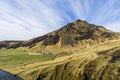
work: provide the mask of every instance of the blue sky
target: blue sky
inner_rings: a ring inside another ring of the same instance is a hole
[[[72,22],[77,19],[85,20],[90,23],[93,23],[97,25],[101,25],[111,30],[118,32],[120,32],[120,0],[0,0],[0,40],[25,40],[43,35],[47,33],[60,28],[65,25],[69,22]]]

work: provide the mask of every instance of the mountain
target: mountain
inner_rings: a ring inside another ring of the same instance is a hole
[[[85,48],[87,44],[87,48],[89,45],[89,47],[93,45],[93,44],[97,44],[101,42],[104,42],[108,40],[116,39],[118,38],[116,34],[113,32],[101,26],[97,26],[93,24],[89,24],[88,22],[80,20],[80,19],[77,20],[71,23],[69,23],[63,27],[55,31],[49,33],[45,35],[35,38],[25,41],[1,41],[0,44],[0,48],[4,48],[3,47],[10,49],[8,48],[13,48],[26,47],[30,49],[31,48],[35,49],[36,48],[43,48],[43,47],[45,48],[49,46],[59,48],[67,46],[76,47]]]
[[[1,64],[4,65],[2,69],[6,70],[20,77],[25,80],[120,80],[120,33],[114,32],[111,31],[101,26],[99,26],[92,24],[87,23],[89,22],[83,21],[79,19],[75,21],[66,25],[59,29],[42,36],[28,40],[24,41],[1,41],[0,44],[0,48],[8,48],[6,49],[2,49],[0,50],[4,50],[0,52],[2,56],[0,56]],[[7,65],[6,67],[4,63],[1,62],[7,62],[8,66]],[[38,60],[37,62],[38,57],[39,59],[40,57],[42,61]],[[30,55],[29,53],[36,54],[34,55]],[[6,52],[7,50],[7,54],[3,54]],[[45,57],[46,61],[43,61]],[[40,54],[42,53],[47,53],[45,54]],[[11,67],[8,65],[12,65],[12,67]],[[35,55],[38,54],[40,55]]]

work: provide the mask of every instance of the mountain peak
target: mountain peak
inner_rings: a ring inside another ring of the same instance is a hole
[[[80,27],[88,27],[85,25],[89,25],[88,22],[78,19],[77,20],[73,21],[75,22],[69,23],[63,27],[62,28],[66,27],[69,28],[74,28],[78,29]]]
[[[37,46],[35,45],[39,46],[43,47],[42,46],[48,47],[46,46],[55,46],[62,47],[67,46],[69,45],[73,47],[79,45],[83,45],[81,46],[82,48],[85,44],[90,45],[106,41],[107,40],[116,39],[117,37],[115,33],[103,27],[94,25],[95,24],[89,24],[88,22],[80,20],[81,19],[77,19],[77,20],[71,23],[69,23],[60,29],[52,32],[43,36],[31,39],[31,40],[19,42],[13,42],[11,45],[11,42],[4,45],[2,41],[2,45],[0,42],[0,49],[1,47],[14,48],[23,47],[27,47],[31,48]],[[39,45],[36,44],[39,43]]]
[[[81,22],[83,20],[78,19],[76,20],[74,21],[76,22]]]

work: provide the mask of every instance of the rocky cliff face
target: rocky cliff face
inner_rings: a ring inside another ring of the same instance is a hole
[[[69,46],[73,47],[77,46],[75,45],[80,43],[82,44],[83,42],[87,44],[93,44],[106,41],[107,40],[117,39],[117,37],[115,33],[101,26],[97,26],[93,24],[90,24],[85,21],[79,20],[79,19],[74,22],[70,23],[69,23],[60,29],[52,32],[40,37],[34,38],[30,40],[26,41],[15,42],[14,44],[6,43],[2,44],[4,43],[0,42],[0,48],[4,47],[11,48],[26,47],[32,48],[32,47],[36,46],[37,43],[41,42],[41,45],[39,46],[51,46],[58,45],[59,42],[59,47]]]

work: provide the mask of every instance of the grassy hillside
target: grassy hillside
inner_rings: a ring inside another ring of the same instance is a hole
[[[15,48],[23,47],[34,50],[35,49],[36,51],[36,49],[38,50],[42,48],[46,49],[46,50],[51,47],[51,49],[55,47],[58,48],[62,48],[70,46],[71,47],[79,47],[80,49],[85,48],[93,46],[91,45],[96,45],[96,44],[110,40],[118,39],[118,33],[115,33],[101,26],[96,26],[98,25],[91,24],[85,21],[79,20],[79,19],[71,23],[69,23],[61,28],[57,30],[44,35],[39,37],[24,41],[0,41],[0,48],[17,49]]]
[[[62,57],[56,59],[52,61],[40,64],[41,63],[37,63],[33,65],[28,65],[29,69],[25,68],[26,70],[25,72],[18,74],[27,80],[46,80],[119,80],[120,76],[119,70],[120,64],[120,56],[119,58],[120,48],[120,41],[114,40],[116,41],[105,42],[107,43],[97,45],[92,48],[78,52],[77,53],[70,56]],[[37,67],[35,66],[36,64],[37,66]]]
[[[90,24],[85,21],[79,20],[79,19],[74,22],[70,23],[69,23],[60,29],[49,33],[45,35],[25,41],[0,41],[0,68],[19,76],[26,80],[120,80],[120,33],[116,33],[109,30],[101,26],[97,26],[93,24]]]
[[[0,68],[8,71],[14,74],[16,74],[26,80],[120,80],[120,40],[112,40],[94,46],[90,48],[81,50],[82,51],[77,51],[73,54],[59,57],[55,58],[55,55],[51,54],[47,55],[28,55],[28,51],[18,50],[0,50]]]

